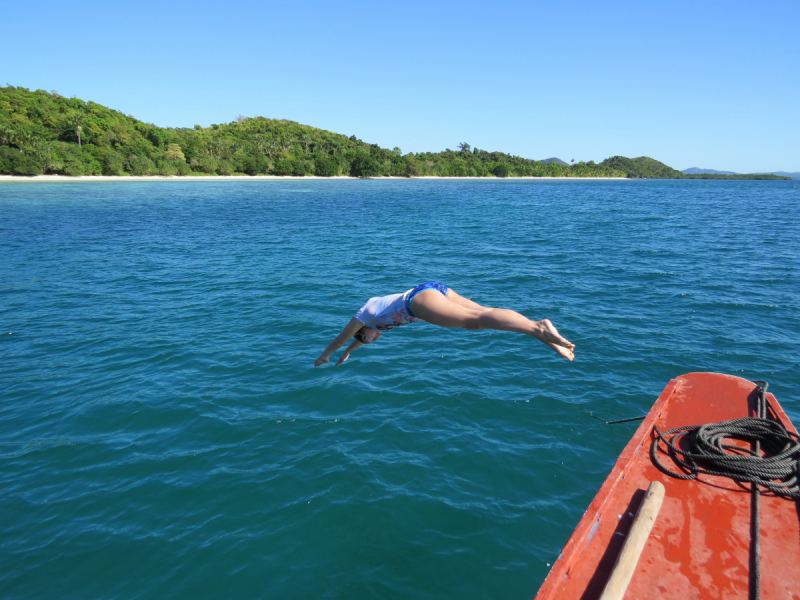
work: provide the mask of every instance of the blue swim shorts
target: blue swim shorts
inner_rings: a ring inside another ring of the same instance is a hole
[[[418,318],[411,312],[411,303],[414,297],[420,292],[429,289],[434,289],[440,292],[446,297],[449,290],[447,286],[438,282],[426,282],[412,289],[408,294],[405,300],[405,309],[411,317]]]

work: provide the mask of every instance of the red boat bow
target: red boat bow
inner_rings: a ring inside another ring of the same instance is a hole
[[[697,425],[754,416],[758,387],[754,383],[732,376],[710,373],[693,373],[671,380],[625,449],[573,533],[536,596],[536,600],[595,599],[600,597],[643,495],[652,481],[661,481],[666,491],[661,509],[625,596],[629,599],[696,599],[748,598],[750,589],[751,494],[728,478],[709,476],[689,481],[670,478],[652,464],[649,454],[654,438],[654,423],[662,431],[688,425]],[[800,599],[800,504],[765,492],[761,497],[761,598]],[[780,422],[791,432],[798,433],[774,397],[767,393],[769,407],[768,418]]]

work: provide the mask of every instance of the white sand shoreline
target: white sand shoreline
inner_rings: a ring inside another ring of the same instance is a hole
[[[76,177],[56,175],[22,176],[0,175],[0,183],[51,182],[106,182],[137,181],[281,181],[303,181],[316,180],[357,181],[362,178],[346,176],[323,177],[317,176],[218,176],[76,176]],[[491,177],[450,177],[425,176],[421,177],[381,177],[369,178],[374,181],[387,180],[451,180],[455,181],[466,180],[516,181],[523,180],[527,181],[548,180],[583,181],[603,181],[607,180],[618,181],[632,181],[632,179],[624,178],[600,177],[509,177],[505,178]]]

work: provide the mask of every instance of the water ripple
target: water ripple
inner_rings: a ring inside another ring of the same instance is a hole
[[[702,369],[767,380],[789,414],[800,419],[800,315],[798,191],[790,182],[644,181],[639,182],[405,181],[198,182],[4,185],[0,188],[0,369],[4,390],[0,411],[0,490],[3,494],[0,578],[5,597],[147,598],[157,596],[276,598],[530,598],[637,425],[606,426],[591,417],[622,418],[644,414],[671,377]],[[549,317],[578,346],[576,362],[567,364],[535,340],[514,334],[446,330],[418,324],[391,332],[340,367],[311,368],[317,355],[367,298],[438,278],[479,303],[514,308],[534,318]]]

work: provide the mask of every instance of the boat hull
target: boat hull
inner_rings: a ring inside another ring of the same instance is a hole
[[[755,415],[758,388],[754,383],[732,376],[710,373],[693,373],[671,380],[627,446],[573,533],[536,596],[536,600],[594,599],[600,597],[640,502],[651,481],[660,481],[667,490],[661,509],[625,596],[629,599],[699,599],[748,598],[750,586],[751,494],[727,478],[702,476],[700,482],[669,478],[652,464],[649,453],[654,439],[653,424],[663,432],[676,427],[709,423]],[[761,598],[800,599],[800,503],[767,494],[761,494]],[[768,417],[780,422],[791,432],[796,430],[773,396],[767,393],[769,405]]]

